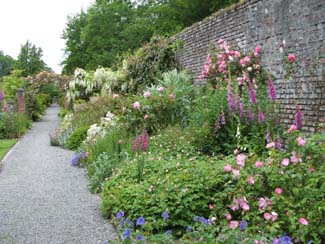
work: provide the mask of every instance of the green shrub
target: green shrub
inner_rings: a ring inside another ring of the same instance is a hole
[[[28,118],[25,114],[12,113],[4,112],[5,113],[0,113],[0,134],[1,138],[17,138],[24,134],[26,131],[31,125],[31,124]]]
[[[66,145],[68,149],[73,150],[77,149],[86,138],[87,136],[87,130],[90,128],[87,126],[83,126],[85,127],[80,127],[75,129],[69,137]]]

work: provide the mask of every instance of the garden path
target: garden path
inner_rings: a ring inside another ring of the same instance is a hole
[[[48,109],[43,120],[33,124],[32,128],[14,147],[4,160],[4,166],[0,176],[0,244],[97,244],[112,239],[115,235],[114,229],[106,220],[102,218],[99,209],[99,196],[90,194],[87,188],[87,180],[84,170],[70,166],[70,162],[73,152],[56,147],[51,147],[49,141],[48,134],[58,128],[60,121],[57,115],[59,107],[54,105]]]

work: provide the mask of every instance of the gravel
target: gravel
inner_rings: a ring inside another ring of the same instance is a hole
[[[59,106],[53,106],[48,109],[42,121],[34,123],[32,128],[14,147],[3,161],[3,170],[0,174],[0,244],[98,244],[117,237],[114,228],[101,215],[99,209],[99,196],[90,194],[87,188],[88,182],[84,169],[76,168],[69,165],[73,152],[56,147],[51,147],[49,141],[49,134],[59,127],[60,121],[57,115]]]

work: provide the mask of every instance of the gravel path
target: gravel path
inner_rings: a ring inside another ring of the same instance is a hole
[[[3,170],[0,174],[0,244],[97,244],[112,239],[115,235],[114,229],[106,220],[102,218],[99,209],[99,196],[90,194],[87,188],[88,181],[84,170],[70,166],[70,160],[73,152],[50,146],[49,142],[48,133],[52,133],[58,127],[60,122],[57,114],[59,110],[59,106],[53,106],[48,109],[45,118],[40,122],[34,123],[32,128],[15,146],[3,162]]]

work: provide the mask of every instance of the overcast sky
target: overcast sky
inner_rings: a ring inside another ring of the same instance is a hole
[[[60,74],[61,68],[59,65],[63,58],[64,40],[60,38],[66,25],[66,20],[68,15],[78,13],[82,8],[85,9],[96,0],[0,0],[0,50],[16,59],[22,45],[28,40],[37,46],[42,48],[43,52],[43,61],[56,72]]]

